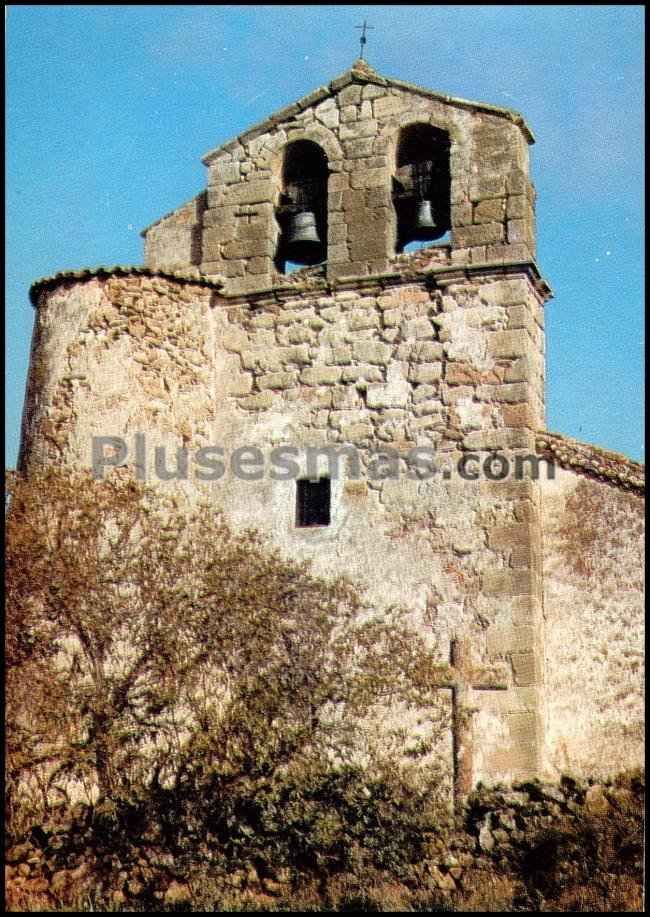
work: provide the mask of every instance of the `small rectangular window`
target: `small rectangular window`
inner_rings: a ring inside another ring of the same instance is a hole
[[[323,478],[316,481],[302,480],[297,480],[296,525],[300,527],[329,526],[330,522],[331,484],[329,478]]]

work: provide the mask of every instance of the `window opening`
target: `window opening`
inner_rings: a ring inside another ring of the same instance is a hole
[[[331,483],[329,478],[323,478],[316,481],[307,480],[297,480],[296,503],[296,527],[305,527],[326,526],[330,525],[331,503]]]

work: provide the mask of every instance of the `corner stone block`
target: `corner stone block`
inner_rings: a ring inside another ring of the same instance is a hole
[[[512,653],[510,658],[512,662],[514,681],[517,686],[529,686],[537,683],[537,678],[535,656],[531,651],[527,653]]]
[[[513,626],[491,627],[487,633],[487,650],[490,655],[529,654],[534,652],[536,643],[534,626]]]
[[[484,593],[489,596],[515,596],[533,594],[536,590],[535,584],[529,573],[523,570],[496,570],[482,573],[482,588]]]
[[[532,526],[524,524],[512,524],[493,528],[489,533],[488,538],[488,543],[490,548],[498,550],[509,549],[520,546],[524,544],[531,544],[534,538],[534,530]]]
[[[488,337],[488,353],[495,358],[503,359],[507,358],[514,359],[525,356],[532,346],[529,337],[524,329],[518,329],[514,330],[491,332]]]
[[[539,725],[536,713],[532,711],[528,713],[509,714],[506,719],[512,743],[512,765],[517,768],[519,780],[528,775],[533,777],[537,771]]]

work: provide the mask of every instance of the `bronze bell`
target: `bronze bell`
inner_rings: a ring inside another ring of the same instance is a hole
[[[439,233],[432,212],[432,202],[429,200],[418,201],[416,214],[412,230],[410,234],[413,241],[423,241],[432,240],[438,237]]]
[[[288,259],[294,263],[301,264],[314,264],[321,260],[322,250],[321,241],[318,234],[315,214],[311,211],[303,211],[292,216],[287,235],[286,252]]]

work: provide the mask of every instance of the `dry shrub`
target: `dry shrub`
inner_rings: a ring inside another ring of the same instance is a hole
[[[140,838],[172,850],[175,858],[190,863],[199,838],[208,840],[217,864],[257,863],[290,864],[294,869],[361,870],[372,864],[393,870],[421,855],[420,831],[430,828],[440,792],[434,767],[424,782],[417,754],[404,766],[396,760],[402,726],[384,718],[382,742],[372,744],[366,717],[397,709],[428,709],[434,727],[440,699],[430,686],[436,659],[397,607],[377,618],[348,581],[326,581],[268,551],[254,533],[233,534],[210,504],[189,505],[181,492],[162,495],[117,474],[104,481],[52,470],[13,483],[7,522],[7,780],[10,841],[35,821],[67,815],[76,799],[93,805],[93,838],[106,849],[119,849]]]
[[[514,910],[513,905],[522,895],[523,886],[521,882],[507,875],[501,875],[485,871],[474,871],[472,875],[465,878],[463,884],[463,893],[456,898],[457,909],[469,912],[500,912]]]

